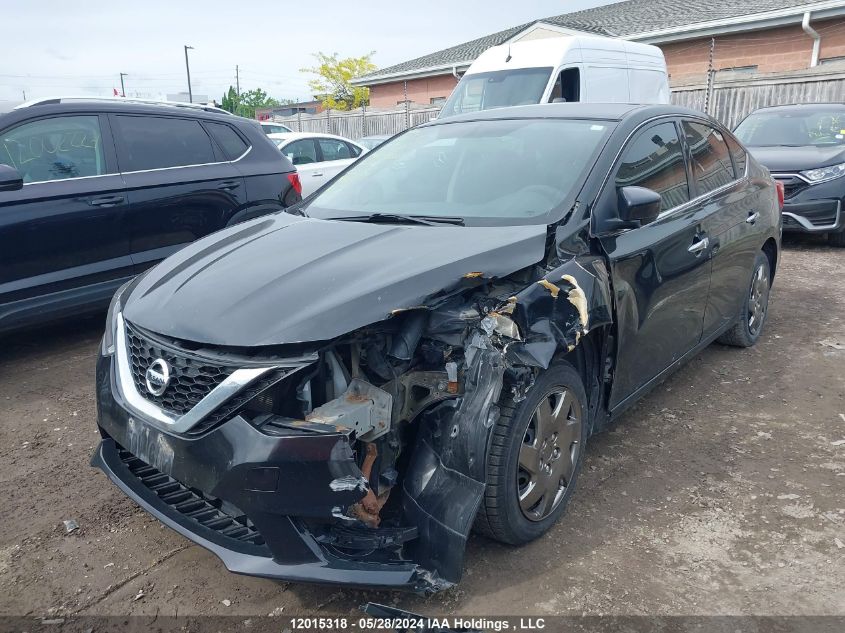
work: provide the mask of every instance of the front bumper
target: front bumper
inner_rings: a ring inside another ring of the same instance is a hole
[[[320,541],[309,526],[333,523],[338,509],[352,505],[365,495],[365,486],[332,486],[338,479],[347,482],[360,476],[347,435],[339,434],[308,434],[293,432],[287,436],[272,436],[261,433],[239,415],[199,438],[188,438],[163,432],[130,413],[117,398],[113,383],[110,357],[100,357],[97,368],[98,424],[103,439],[92,457],[92,465],[103,471],[123,492],[167,526],[217,555],[231,572],[285,580],[428,591],[435,590],[429,574],[408,560],[371,561],[348,555]]]
[[[843,215],[842,202],[845,185],[845,179],[838,179],[823,183],[811,185],[798,174],[772,173],[774,178],[784,183],[787,197],[784,202],[783,213],[783,232],[823,233],[834,232],[845,229],[845,215]]]

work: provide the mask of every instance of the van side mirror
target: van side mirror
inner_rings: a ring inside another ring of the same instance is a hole
[[[0,164],[0,191],[12,191],[21,189],[23,185],[23,179],[19,172],[13,167],[4,164]]]

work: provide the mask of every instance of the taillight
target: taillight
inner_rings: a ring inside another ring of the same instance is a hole
[[[298,173],[294,172],[295,173],[288,173],[287,177],[291,185],[298,195],[302,195],[302,185]]]

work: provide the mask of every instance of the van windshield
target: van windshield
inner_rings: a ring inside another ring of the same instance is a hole
[[[511,106],[536,104],[540,102],[552,72],[552,67],[512,69],[465,75],[455,88],[440,113],[440,118],[458,114]]]

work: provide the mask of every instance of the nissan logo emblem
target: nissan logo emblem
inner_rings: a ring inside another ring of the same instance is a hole
[[[165,392],[169,384],[171,376],[170,371],[170,367],[164,359],[158,358],[152,362],[146,371],[145,375],[147,391],[154,396],[160,396]]]

